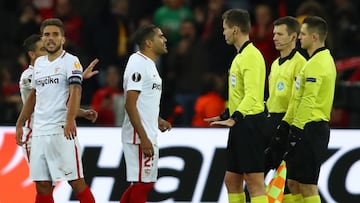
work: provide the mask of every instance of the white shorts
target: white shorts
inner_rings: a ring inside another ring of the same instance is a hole
[[[159,149],[157,145],[153,145],[154,149],[154,157],[145,157],[143,153],[139,144],[123,143],[123,149],[125,158],[126,166],[127,181],[130,182],[144,182],[142,183],[156,182],[158,174],[158,169]]]
[[[30,156],[30,179],[37,181],[60,181],[62,180],[69,181],[78,179],[83,178],[83,168],[81,160],[81,151],[79,143],[77,137],[72,140],[67,140],[65,137],[63,132],[61,133],[46,135],[36,136],[35,132],[34,132],[31,143],[32,144]]]
[[[22,140],[26,142],[22,145],[22,150],[25,158],[27,161],[28,162],[29,162],[31,146],[32,133],[32,129],[27,127],[24,127],[23,130],[23,138]]]

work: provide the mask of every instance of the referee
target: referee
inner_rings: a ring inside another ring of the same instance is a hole
[[[265,172],[271,169],[276,169],[280,164],[287,149],[287,140],[289,129],[289,125],[286,121],[281,121],[287,111],[289,102],[293,91],[293,86],[295,83],[295,78],[300,69],[304,66],[306,60],[296,49],[296,43],[300,30],[300,26],[296,18],[289,16],[285,16],[274,21],[273,36],[275,47],[280,53],[280,57],[273,62],[271,66],[271,71],[269,77],[269,97],[267,101],[267,107],[269,112],[268,121],[268,128],[265,141],[266,152],[265,161]],[[292,202],[292,197],[290,193],[283,196],[283,203]],[[289,191],[285,191],[285,193],[289,193]]]
[[[263,152],[264,148],[263,144],[264,134],[262,125],[266,122],[266,116],[264,112],[264,105],[263,101],[264,97],[265,79],[265,64],[263,56],[257,48],[249,41],[250,21],[249,13],[245,10],[241,9],[230,9],[223,14],[223,33],[227,44],[234,45],[238,52],[232,62],[229,72],[229,100],[228,109],[221,115],[213,118],[205,119],[213,125],[224,125],[230,127],[227,149],[227,168],[225,176],[225,183],[227,190],[230,203],[245,203],[246,199],[243,186],[244,181],[246,182],[252,203],[267,203],[268,201],[265,190],[264,183],[264,156]]]
[[[285,115],[283,120],[290,124],[288,152],[286,157],[288,169],[288,185],[292,194],[301,194],[303,198],[303,203],[321,203],[317,185],[320,171],[320,167],[326,154],[330,133],[329,123],[334,94],[336,75],[336,69],[333,57],[330,52],[325,46],[325,41],[327,36],[328,28],[326,21],[320,17],[314,16],[310,16],[304,19],[301,29],[299,37],[302,48],[306,49],[310,57],[308,61],[298,74],[296,81],[294,96],[290,101],[288,110]]]

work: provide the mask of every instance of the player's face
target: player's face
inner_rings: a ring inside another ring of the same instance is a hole
[[[38,40],[40,41],[36,42],[36,48],[34,52],[35,58],[35,59],[39,57],[40,56],[46,55],[47,53],[46,48],[45,50],[44,44],[42,40]]]
[[[168,52],[166,45],[167,40],[164,35],[160,29],[155,29],[155,34],[153,40],[153,45],[154,43],[153,49],[154,47],[154,51],[157,55],[161,55],[164,54]]]
[[[224,19],[223,24],[223,34],[225,38],[226,43],[229,45],[233,45],[234,43],[234,32],[235,32],[233,28],[228,26],[228,25]]]
[[[294,43],[292,43],[293,36],[289,35],[289,34],[287,31],[287,26],[284,24],[280,25],[278,25],[274,26],[273,33],[273,39],[275,47],[278,51],[281,51],[290,46]]]
[[[62,47],[65,41],[65,39],[61,32],[60,28],[56,26],[52,25],[48,26],[46,26],[43,31],[42,37],[43,43],[44,41],[44,46],[46,50],[49,54],[54,54],[58,52],[59,50],[62,51]]]
[[[312,41],[312,34],[309,32],[307,24],[302,24],[299,36],[300,41],[301,45],[301,46],[303,49],[307,49],[311,47]]]

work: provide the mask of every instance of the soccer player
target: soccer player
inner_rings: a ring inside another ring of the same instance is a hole
[[[280,53],[280,57],[273,62],[271,66],[271,71],[269,75],[269,97],[266,104],[269,112],[268,123],[268,128],[266,136],[265,146],[267,147],[265,161],[265,171],[276,168],[279,166],[287,149],[287,139],[289,131],[289,124],[282,120],[288,108],[289,101],[292,95],[296,75],[306,62],[306,60],[296,49],[296,43],[300,30],[300,26],[296,18],[289,16],[285,16],[274,21],[273,36],[275,47]],[[291,194],[284,195],[283,202],[284,203],[291,201]],[[289,193],[286,188],[285,193]]]
[[[81,203],[94,203],[95,200],[91,191],[85,182],[84,178],[82,165],[80,157],[81,153],[79,143],[76,134],[76,123],[75,119],[79,110],[81,95],[82,71],[82,67],[77,57],[70,54],[63,50],[63,45],[65,41],[63,24],[61,20],[55,18],[51,18],[43,21],[40,28],[43,42],[47,55],[38,57],[35,61],[31,84],[32,89],[23,107],[16,124],[16,132],[17,142],[21,139],[23,132],[22,127],[34,111],[34,118],[30,157],[30,178],[35,181],[37,193],[35,203],[53,203],[52,190],[54,181],[65,180],[69,183]],[[22,140],[18,144],[22,145]]]
[[[33,67],[36,59],[40,56],[46,55],[47,54],[46,50],[43,45],[40,35],[34,34],[24,40],[24,44],[23,45],[26,53],[29,60],[29,64],[28,68],[24,70],[20,77],[19,83],[20,91],[21,96],[23,104],[25,104],[26,99],[30,93],[31,89],[31,82],[33,71]],[[22,147],[24,155],[27,161],[29,161],[30,156],[31,142],[31,138],[33,122],[33,114],[25,123],[23,138],[20,139],[19,142],[23,142]],[[77,116],[83,117],[94,122],[97,118],[97,112],[91,109],[88,110],[80,109]],[[89,78],[98,73],[98,70],[93,71],[94,67],[98,61],[97,58],[83,73],[83,79]]]
[[[161,30],[154,25],[147,25],[139,28],[135,34],[135,42],[139,45],[140,51],[132,54],[129,59],[124,74],[123,86],[125,95],[125,107],[126,111],[122,131],[122,138],[123,148],[126,164],[127,181],[132,183],[123,194],[120,200],[121,203],[146,203],[148,192],[152,189],[157,179],[158,168],[159,150],[157,142],[157,135],[158,129],[163,132],[171,128],[170,123],[159,117],[159,108],[162,89],[162,81],[157,70],[155,62],[162,54],[167,53],[166,40]]]
[[[289,107],[283,119],[285,121],[290,124],[290,128],[288,150],[286,158],[288,170],[288,185],[292,194],[301,194],[304,199],[296,201],[307,203],[321,203],[318,191],[317,183],[320,171],[320,167],[326,154],[330,135],[329,123],[334,94],[336,75],[336,69],[333,57],[332,58],[330,51],[324,46],[328,31],[328,27],[326,21],[320,17],[314,16],[309,16],[304,19],[301,29],[299,37],[302,48],[307,50],[310,58],[300,71],[296,79],[294,97],[290,100]]]
[[[264,112],[264,102],[265,74],[266,69],[264,59],[260,52],[249,39],[250,23],[249,13],[245,10],[241,9],[230,9],[223,14],[223,33],[227,44],[234,45],[238,53],[233,60],[229,72],[229,94],[228,109],[223,112],[220,116],[206,119],[212,125],[224,125],[230,127],[227,149],[227,170],[225,174],[225,183],[227,190],[230,203],[245,203],[246,199],[243,186],[245,180],[251,199],[252,203],[268,203],[264,185],[264,151],[263,140],[264,138],[263,125],[266,121],[266,115]]]

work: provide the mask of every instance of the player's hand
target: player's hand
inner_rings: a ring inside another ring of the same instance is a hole
[[[82,75],[83,77],[83,79],[87,79],[90,78],[95,75],[99,73],[99,71],[97,70],[93,70],[93,69],[95,66],[99,61],[97,58],[93,60],[90,64],[84,71]]]
[[[66,138],[66,139],[70,140],[74,139],[77,135],[76,128],[76,124],[75,120],[67,120],[64,127],[64,135]]]
[[[161,118],[159,118],[158,125],[158,127],[161,132],[170,131],[172,127],[170,123],[167,121]]]
[[[88,109],[90,110],[85,110],[83,117],[88,120],[89,120],[93,123],[95,123],[96,119],[97,121],[98,116],[98,112],[92,109]]]
[[[141,139],[140,144],[142,151],[146,158],[147,157],[152,157],[154,154],[154,150],[153,145],[150,140],[146,137],[146,138]]]
[[[236,122],[231,118],[230,119],[224,120],[214,121],[210,123],[211,126],[218,125],[226,126],[230,127],[234,126]]]
[[[21,125],[20,127],[16,127],[16,135],[15,140],[16,138],[16,144],[20,146],[21,146],[26,143],[25,142],[25,141],[22,140],[23,136],[23,129]]]

